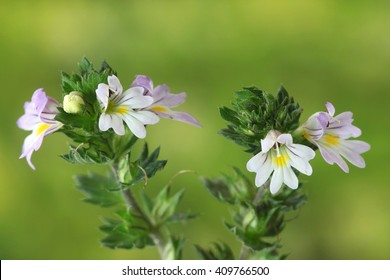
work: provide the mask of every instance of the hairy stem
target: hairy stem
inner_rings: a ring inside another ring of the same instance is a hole
[[[174,259],[175,255],[173,250],[173,246],[168,229],[164,229],[160,226],[155,224],[145,212],[137,201],[133,194],[129,188],[122,190],[122,195],[127,206],[135,211],[148,225],[150,229],[149,235],[158,249],[161,259]],[[122,187],[122,183],[119,178],[118,173],[118,164],[114,163],[112,167],[117,183]]]
[[[259,187],[259,188],[252,202],[255,205],[259,205],[261,201],[261,199],[266,189],[269,187],[270,182],[269,179],[266,183]],[[246,246],[243,242],[241,249],[239,258],[241,259],[239,260],[245,260],[249,257],[253,250],[250,247]]]

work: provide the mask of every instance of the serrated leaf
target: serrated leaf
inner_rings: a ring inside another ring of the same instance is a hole
[[[90,173],[86,175],[78,175],[75,177],[76,183],[76,188],[86,196],[85,201],[103,207],[107,207],[112,206],[122,201],[120,193],[111,190],[118,189],[118,187],[116,182],[112,177],[102,176],[94,173]]]
[[[71,146],[70,145],[68,154],[64,154],[60,156],[62,158],[68,162],[74,164],[105,164],[111,161],[111,158],[107,156],[104,152],[100,151],[86,149],[82,147],[75,147]]]
[[[229,246],[225,243],[216,243],[215,241],[210,249],[205,249],[198,245],[195,245],[198,254],[205,260],[235,260],[233,252]]]

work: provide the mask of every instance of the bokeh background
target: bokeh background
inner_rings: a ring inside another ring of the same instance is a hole
[[[220,172],[231,173],[231,166],[244,167],[251,155],[216,133],[226,124],[219,116],[218,106],[229,105],[234,91],[246,85],[255,85],[274,94],[282,83],[304,109],[302,121],[315,111],[324,110],[325,101],[332,101],[338,112],[350,110],[354,112],[355,124],[364,131],[361,139],[371,144],[373,149],[364,155],[367,165],[365,169],[352,168],[347,175],[336,166],[328,166],[319,155],[311,162],[315,173],[306,179],[305,190],[309,198],[308,202],[287,226],[281,239],[289,259],[390,259],[390,219],[389,148],[390,28],[390,1],[313,1],[309,0],[295,1],[123,1],[70,0],[66,1],[12,1],[0,0],[0,7],[0,117],[2,121],[0,143],[0,259],[154,259],[159,257],[153,247],[142,250],[112,250],[102,247],[98,241],[104,236],[98,229],[101,217],[111,212],[82,202],[82,195],[74,188],[73,175],[91,170],[104,173],[105,167],[70,165],[57,156],[67,150],[68,139],[62,135],[56,134],[46,138],[40,150],[32,156],[38,170],[32,171],[24,160],[19,160],[23,139],[28,133],[18,129],[15,122],[23,113],[23,104],[37,88],[44,87],[47,93],[57,99],[61,98],[60,73],[76,71],[78,62],[86,55],[97,67],[106,59],[118,73],[124,85],[130,84],[136,74],[147,74],[158,84],[167,83],[173,92],[187,91],[187,102],[179,108],[196,116],[205,127],[200,129],[178,122],[163,120],[157,125],[148,127],[148,142],[151,147],[162,146],[161,158],[169,159],[166,169],[150,182],[146,191],[152,193],[166,183],[180,169],[191,169],[204,176],[219,176]],[[174,228],[188,237],[184,258],[192,259],[197,257],[192,244],[207,245],[216,240],[228,242],[238,251],[238,244],[222,223],[230,215],[225,206],[212,199],[194,174],[185,174],[175,181],[174,188],[186,188],[184,206],[201,215],[198,219]]]

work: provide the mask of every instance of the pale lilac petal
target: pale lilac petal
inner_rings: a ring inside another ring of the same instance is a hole
[[[283,168],[280,169],[283,169],[284,181],[285,184],[292,189],[297,189],[298,187],[298,181],[297,177],[293,171],[290,166],[289,167],[288,165]]]
[[[164,100],[170,95],[169,90],[169,88],[165,85],[160,85],[156,87],[151,94],[156,104]]]
[[[331,116],[334,116],[335,110],[335,108],[332,103],[328,102],[326,103],[326,107],[328,111]]]
[[[158,123],[160,119],[159,118],[157,115],[149,111],[136,111],[138,112],[133,112],[129,113],[130,115],[140,121],[141,123],[146,124],[154,124]]]
[[[314,114],[310,117],[308,119],[305,123],[303,127],[304,127],[305,133],[309,139],[313,139],[316,140],[322,137],[324,132],[323,121],[324,115],[319,116],[321,115],[319,113],[315,113],[317,114]]]
[[[361,130],[352,124],[353,119],[352,118],[352,112],[343,112],[332,119],[327,129],[331,134],[339,136],[341,138],[345,139],[351,137],[357,137],[361,135]]]
[[[60,103],[53,98],[52,97],[48,97],[48,100],[45,107],[42,111],[39,116],[41,120],[42,121],[46,123],[56,123],[58,122],[54,120],[59,111],[58,112],[58,107],[62,106],[60,104]]]
[[[40,114],[43,110],[45,108],[46,104],[48,101],[48,99],[44,90],[42,89],[44,88],[40,88],[35,91],[32,97],[32,102],[35,106],[35,108],[38,114]]]
[[[158,115],[163,118],[168,118],[179,121],[187,123],[198,127],[203,127],[199,124],[198,120],[191,115],[185,112],[177,111],[173,111],[163,107],[157,106],[153,106],[149,108],[151,109],[150,110],[154,112]],[[157,108],[159,109],[157,110],[153,110]]]
[[[41,122],[37,115],[30,115],[26,114],[22,116],[17,120],[17,126],[22,129],[25,130],[30,131],[28,130],[33,130],[36,125],[40,122]]]
[[[167,86],[163,85],[157,87],[156,88],[153,93],[153,97],[155,101],[154,105],[155,104],[159,104],[157,105],[165,106],[171,108],[178,106],[184,102],[186,98],[186,93],[183,92],[178,94],[173,94],[169,93],[169,90]]]
[[[144,75],[137,75],[135,80],[133,82],[131,86],[132,87],[136,87],[136,86],[145,88],[148,92],[147,93],[148,95],[153,92],[153,83],[151,79],[148,76]]]
[[[331,148],[329,148],[325,145],[319,143],[318,147],[322,156],[327,163],[333,165],[335,162],[345,173],[349,173],[349,168],[345,161],[344,161],[338,153],[338,152]]]
[[[98,86],[98,87],[95,92],[96,92],[98,100],[101,102],[105,109],[108,105],[109,91],[109,86],[103,83],[100,83]]]
[[[115,75],[110,75],[112,76],[108,76],[108,84],[110,89],[116,93],[114,94],[121,94],[123,90],[123,88],[119,80]]]
[[[112,127],[112,115],[107,114],[103,113],[100,115],[99,122],[99,129],[102,131],[106,131],[110,128]]]
[[[281,168],[276,168],[272,176],[270,184],[270,190],[271,194],[276,194],[280,189],[282,185],[284,180],[283,169]]]
[[[364,159],[359,155],[369,150],[371,146],[367,143],[362,141],[356,140],[342,140],[341,139],[339,153],[343,156],[350,162],[354,165],[360,168],[364,168],[365,167],[365,163]]]
[[[294,142],[292,142],[292,138],[291,134],[282,134],[278,136],[277,141],[278,142],[282,144],[289,145],[290,145]]]
[[[321,112],[319,112],[317,118],[318,121],[322,129],[324,129],[328,126],[330,119],[329,115],[325,113]]]
[[[126,115],[124,115],[124,120],[131,131],[135,136],[142,139],[146,137],[146,130],[143,124],[138,120],[132,116],[128,114]]]

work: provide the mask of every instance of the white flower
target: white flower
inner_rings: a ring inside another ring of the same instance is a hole
[[[291,167],[293,167],[303,174],[310,175],[312,174],[312,168],[308,161],[315,157],[315,152],[309,147],[299,144],[293,144],[291,134],[280,134],[280,132],[272,130],[267,135],[261,142],[262,151],[257,154],[248,161],[247,166],[248,171],[256,172],[255,184],[258,188],[265,183],[273,172],[270,184],[270,190],[272,194],[276,194],[280,189],[283,183],[292,189],[297,189],[299,184],[298,179]]]
[[[144,111],[143,109],[151,105],[154,101],[152,97],[143,95],[144,89],[141,87],[132,87],[122,93],[123,88],[118,78],[114,75],[108,77],[108,85],[103,83],[99,84],[96,91],[97,97],[101,104],[103,111],[99,119],[99,129],[106,132],[109,128],[113,128],[114,132],[119,135],[125,135],[125,130],[123,122],[125,122],[133,134],[139,138],[145,138],[146,134],[146,130],[144,125],[151,124],[156,124],[159,120],[157,115],[149,111]]]

